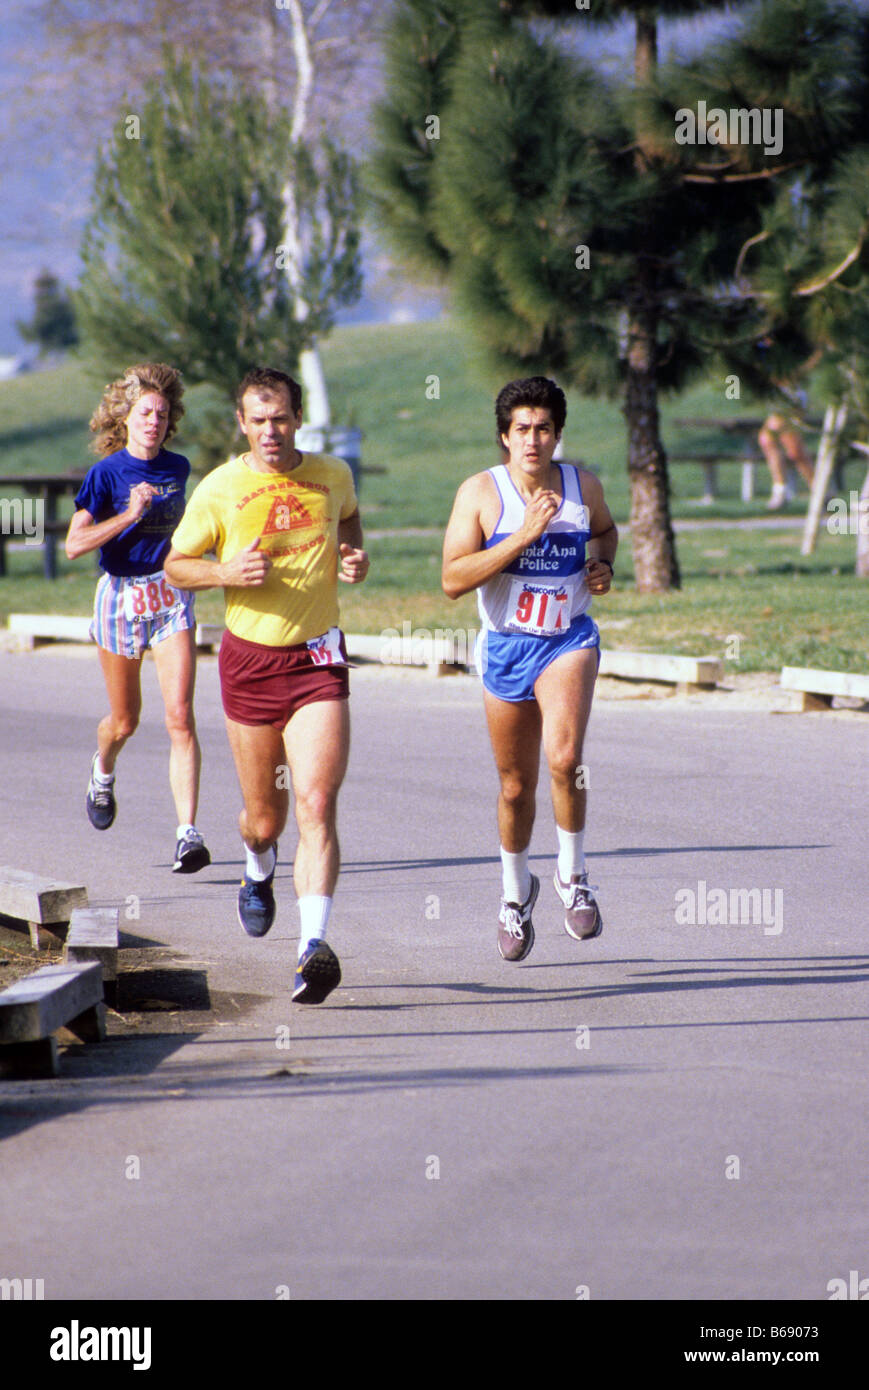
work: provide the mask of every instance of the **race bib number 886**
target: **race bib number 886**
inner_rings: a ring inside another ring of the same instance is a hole
[[[178,591],[168,584],[162,572],[140,578],[128,578],[125,582],[124,600],[125,614],[129,621],[157,618],[164,615],[179,604],[180,598]]]

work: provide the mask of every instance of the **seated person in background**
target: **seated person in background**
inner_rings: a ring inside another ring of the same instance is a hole
[[[773,411],[767,417],[759,433],[758,441],[770,470],[772,481],[772,490],[768,506],[770,510],[780,510],[793,495],[787,479],[788,464],[794,466],[800,473],[811,491],[814,475],[814,468],[805,446],[798,422],[792,415],[789,419],[783,412]]]

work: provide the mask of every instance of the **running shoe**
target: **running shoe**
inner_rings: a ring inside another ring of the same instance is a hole
[[[314,939],[308,945],[299,961],[295,974],[292,1001],[301,1003],[319,1004],[337,987],[341,979],[340,965],[337,957],[328,944],[324,940]]]
[[[276,907],[272,886],[276,866],[265,880],[242,879],[238,894],[238,919],[247,934],[253,937],[262,937],[267,934],[274,922]]]
[[[602,920],[599,908],[594,897],[594,888],[589,885],[586,872],[572,876],[569,883],[563,883],[556,868],[554,883],[557,892],[565,908],[564,928],[567,933],[576,940],[588,940],[600,935],[602,931]]]
[[[173,872],[184,873],[194,873],[211,863],[211,856],[205,845],[201,833],[194,828],[186,832],[184,836],[177,840],[175,855],[175,861],[172,866]]]
[[[97,830],[106,830],[112,825],[116,814],[116,802],[114,794],[114,775],[109,784],[101,783],[95,779],[96,762],[99,756],[98,751],[93,757],[90,777],[86,800],[86,810],[91,823]]]
[[[528,955],[534,943],[534,932],[531,915],[539,890],[539,879],[532,873],[528,899],[522,905],[502,899],[499,915],[498,940],[498,949],[503,959],[512,962],[519,962]]]

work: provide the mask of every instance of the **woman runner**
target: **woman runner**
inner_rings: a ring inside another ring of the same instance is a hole
[[[116,818],[115,764],[121,748],[137,728],[141,707],[141,662],[149,646],[153,652],[170,741],[169,779],[178,821],[173,871],[191,874],[210,863],[210,855],[195,824],[201,760],[193,712],[195,653],[193,594],[169,585],[162,568],[172,534],[184,511],[184,490],[191,466],[186,458],[162,447],[174,433],[183,411],[181,373],[163,363],[148,363],[131,366],[122,377],[109,384],[90,422],[100,460],[89,470],[75,500],[76,509],[66,540],[66,554],[72,559],[99,548],[103,574],[97,586],[91,635],[97,643],[110,709],[99,725],[86,801],[87,814],[95,829],[107,830]]]

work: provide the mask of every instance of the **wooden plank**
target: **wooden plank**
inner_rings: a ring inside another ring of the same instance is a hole
[[[615,651],[604,649],[601,653],[599,674],[629,679],[648,680],[710,688],[724,677],[724,660],[715,658],[623,651]]]
[[[0,994],[0,1043],[32,1042],[49,1036],[61,1027],[67,1026],[103,1001],[102,967],[96,962],[77,965],[69,964],[44,967],[32,975],[18,981]]]
[[[422,629],[423,636],[415,637],[412,630],[400,633],[394,628],[389,635],[346,634],[346,645],[349,659],[360,658],[389,664],[420,665],[444,673],[457,667],[473,667],[473,634],[461,631],[444,638]],[[705,689],[711,688],[724,677],[724,662],[717,658],[604,650],[599,673],[631,679],[647,679]],[[204,634],[210,641],[218,641],[224,628],[203,624]],[[197,627],[197,645],[200,639]]]
[[[195,642],[197,647],[212,648],[220,644],[225,628],[224,624],[197,623],[195,631]]]
[[[64,949],[64,961],[75,963],[97,961],[102,964],[104,981],[117,978],[117,962],[119,945],[118,908],[79,908],[72,913]]]
[[[118,961],[119,939],[117,908],[89,908],[75,910],[72,915],[64,948],[64,961],[74,963],[97,961],[102,965],[105,1001],[113,1007],[117,1005],[118,983]]]
[[[804,668],[782,667],[780,682],[781,688],[810,693],[815,696],[844,696],[869,700],[869,674],[859,674],[827,671],[817,668]]]
[[[61,615],[13,613],[8,618],[8,631],[30,640],[37,639],[86,642],[91,641],[89,631],[91,618]]]
[[[68,921],[73,910],[87,905],[87,891],[85,887],[45,877],[9,866],[0,866],[0,913],[32,923],[49,924]]]
[[[630,679],[653,680],[705,689],[713,688],[724,677],[724,662],[719,658],[605,650],[601,654],[600,674]],[[473,664],[473,643],[468,635],[462,632],[449,638],[415,638],[410,634],[390,636],[347,635],[347,654],[390,664],[406,664],[451,667]]]

